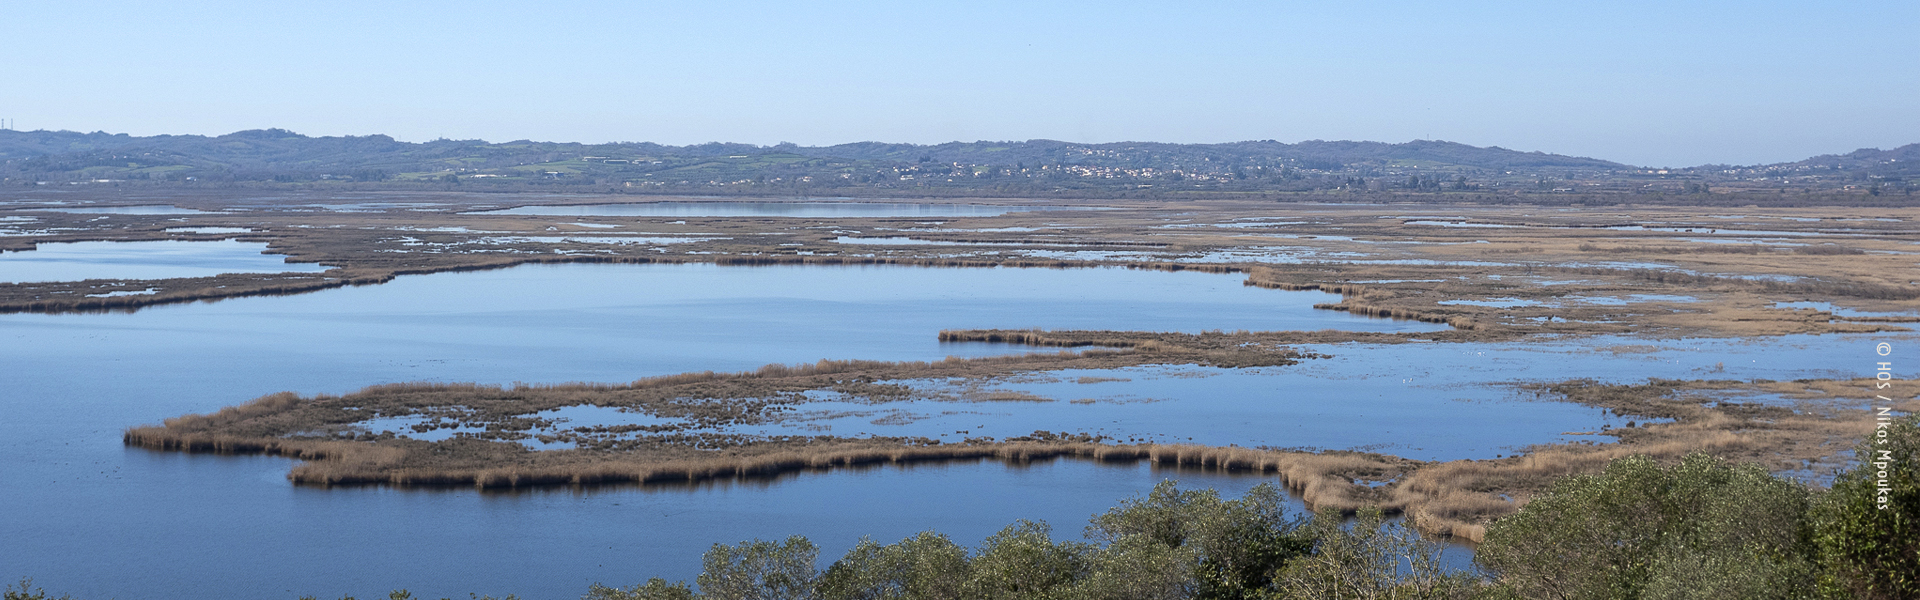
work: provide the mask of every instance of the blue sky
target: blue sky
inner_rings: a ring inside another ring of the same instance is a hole
[[[275,126],[313,135],[386,133],[411,142],[431,139],[795,143],[1017,140],[1216,142],[1256,139],[1444,140],[1589,156],[1651,166],[1790,161],[1818,154],[1920,142],[1920,1],[1828,3],[1722,2],[1053,2],[846,2],[512,3],[490,2],[31,2],[0,13],[0,115],[27,129],[211,134]]]

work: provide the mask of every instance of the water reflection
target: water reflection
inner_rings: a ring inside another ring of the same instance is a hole
[[[33,251],[0,253],[0,283],[75,281],[91,279],[153,279],[205,277],[229,273],[280,273],[285,272],[318,273],[330,268],[316,264],[288,263],[285,256],[262,253],[269,247],[265,242],[163,240],[159,241],[118,242],[97,241],[85,242],[39,243]]]

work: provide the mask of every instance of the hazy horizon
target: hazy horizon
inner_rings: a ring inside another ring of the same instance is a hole
[[[313,135],[284,128],[261,127],[212,134],[198,133],[157,133],[138,137],[198,135],[211,138],[244,132],[277,129],[312,138],[353,136],[358,137],[385,135],[403,143],[424,143],[441,140],[477,141],[489,144],[499,144],[519,142],[593,145],[606,144],[640,144],[651,143],[673,147],[686,147],[710,144],[746,144],[769,149],[788,142],[756,144],[749,142],[718,140],[685,144],[669,144],[648,140],[618,140],[602,142],[585,142],[570,140],[526,139],[501,140],[478,138],[452,138],[443,136],[429,139],[406,139],[386,133],[345,134],[330,136]],[[1194,144],[1199,145],[1270,141],[1286,144],[1300,144],[1314,142],[1404,144],[1418,142],[1465,143],[1441,139],[1429,140],[1417,139],[1400,142],[1377,140],[1331,139],[1294,140],[1266,140],[1252,139],[1217,142],[1165,142],[1154,140],[1124,140],[1109,142],[1091,142],[1044,138],[998,140],[950,140],[931,143],[864,140],[823,144],[796,144],[802,147],[817,148],[866,143],[934,146],[951,143],[1019,143],[1045,141],[1087,145],[1124,144]],[[1468,144],[1482,148],[1497,148],[1520,152],[1540,152],[1548,154],[1611,161],[1635,167],[1660,168],[1683,168],[1722,165],[1748,166],[1773,163],[1713,163],[1661,165],[1631,163],[1604,156],[1586,156],[1544,149],[1516,148],[1499,144],[1483,145]],[[1916,141],[1885,147],[1869,147],[1807,155],[1779,162],[1794,162],[1823,155],[1840,155],[1863,149],[1888,150],[1920,142]],[[66,129],[39,129],[35,130],[14,130],[23,133],[41,132],[120,135],[134,134],[99,130],[89,131]]]
[[[917,5],[858,3],[806,6],[765,3],[647,7],[586,3],[548,9],[488,2],[279,6],[226,2],[189,6],[150,6],[112,2],[22,6],[9,16],[15,26],[0,48],[33,59],[12,64],[15,85],[0,95],[0,115],[27,129],[216,135],[247,129],[281,128],[315,136],[386,134],[405,142],[460,139],[697,144],[713,141],[824,146],[867,140],[927,145],[960,140],[1209,143],[1255,140],[1434,140],[1597,158],[1645,167],[1772,163],[1913,143],[1919,128],[1919,43],[1903,30],[1920,19],[1920,4],[1880,1],[1837,6],[1763,3],[1537,5],[1516,3],[1283,6],[1244,2],[1179,7],[1104,3]]]

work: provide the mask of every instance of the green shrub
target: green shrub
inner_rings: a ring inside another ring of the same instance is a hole
[[[733,546],[718,543],[703,556],[703,572],[696,578],[702,597],[712,600],[809,600],[815,597],[817,547],[801,536],[794,536],[782,543],[756,540]]]
[[[1313,546],[1311,553],[1291,562],[1276,575],[1275,588],[1268,598],[1431,600],[1465,598],[1479,587],[1479,580],[1468,573],[1448,574],[1439,560],[1442,547],[1437,543],[1426,540],[1400,522],[1387,523],[1379,508],[1362,509],[1350,526],[1338,511],[1321,511],[1310,525]]]
[[[943,535],[927,531],[892,545],[881,546],[864,537],[846,556],[829,567],[819,580],[819,595],[824,600],[958,600],[963,598],[963,588],[971,575],[965,549]]]
[[[1192,547],[1174,547],[1159,543],[1145,536],[1130,535],[1118,539],[1090,557],[1088,571],[1064,597],[1086,600],[1181,600],[1195,597],[1200,588],[1195,578],[1196,555]]]
[[[596,583],[591,585],[588,593],[582,598],[585,600],[693,600],[696,596],[684,581],[670,584],[662,578],[652,578],[647,583],[626,588],[615,588]]]
[[[1020,520],[986,539],[971,561],[970,576],[963,589],[963,596],[972,600],[1069,599],[1069,589],[1088,572],[1090,559],[1096,548],[1089,544],[1069,541],[1053,542],[1049,536],[1051,529],[1046,523]]]
[[[1301,528],[1302,520],[1286,518],[1283,495],[1271,484],[1260,484],[1238,500],[1222,500],[1214,489],[1181,491],[1173,481],[1162,481],[1145,498],[1124,500],[1119,506],[1095,517],[1088,529],[1088,538],[1109,542],[1109,551],[1120,549],[1146,560],[1160,561],[1185,556],[1194,589],[1191,597],[1206,599],[1250,598],[1270,585],[1273,575],[1289,561],[1307,554],[1313,543],[1308,532]],[[1146,543],[1182,553],[1149,552]],[[1115,569],[1121,563],[1107,562]]]
[[[43,588],[33,588],[31,578],[24,578],[16,585],[8,585],[0,595],[3,600],[72,600],[70,596],[63,595],[56,598],[47,595]]]
[[[1517,513],[1492,524],[1475,560],[1496,576],[1500,586],[1521,597],[1578,599],[1731,598],[1809,598],[1815,593],[1809,508],[1814,492],[1802,484],[1773,476],[1757,465],[1731,466],[1709,455],[1689,455],[1677,466],[1665,467],[1643,456],[1614,460],[1602,474],[1566,477]]]
[[[1838,477],[1816,511],[1819,562],[1823,570],[1822,587],[1837,596],[1867,599],[1920,597],[1920,416],[1908,416],[1879,429],[1855,450],[1860,465]]]

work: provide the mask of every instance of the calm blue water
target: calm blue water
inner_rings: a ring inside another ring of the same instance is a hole
[[[1009,470],[995,464],[801,475],[773,485],[741,484],[675,491],[622,489],[495,496],[465,490],[301,489],[286,483],[287,459],[171,454],[123,448],[121,429],[193,412],[207,412],[280,390],[338,394],[376,383],[418,380],[491,382],[623,381],[650,375],[843,358],[914,360],[1025,351],[1004,345],[938,343],[941,328],[1300,329],[1432,330],[1435,324],[1367,319],[1309,308],[1331,295],[1247,288],[1236,276],[1102,269],[928,269],[901,267],[718,267],[710,265],[559,265],[400,278],[384,285],[143,309],[135,314],[0,315],[0,473],[0,539],[0,576],[31,576],[48,589],[88,598],[372,596],[403,586],[438,598],[471,592],[577,598],[593,580],[629,585],[651,576],[692,578],[702,552],[714,542],[807,534],[835,558],[864,534],[892,540],[932,526],[970,545],[1017,518],[1045,518],[1075,536],[1087,517],[1159,480],[1148,467],[1064,462],[1034,470]],[[1262,478],[1192,476],[1218,488],[1245,489]]]
[[[1069,370],[1016,376],[976,386],[944,381],[909,381],[914,387],[961,397],[995,391],[1019,391],[1052,400],[968,402],[932,400],[864,404],[821,393],[822,402],[799,405],[790,418],[771,425],[737,426],[730,431],[759,434],[916,435],[952,441],[978,436],[1009,437],[1038,431],[1090,431],[1124,441],[1375,451],[1423,460],[1489,459],[1518,452],[1533,444],[1581,441],[1612,443],[1612,437],[1592,435],[1604,426],[1618,427],[1646,418],[1613,416],[1601,409],[1541,399],[1514,384],[1587,378],[1616,383],[1639,383],[1651,378],[1735,380],[1862,377],[1871,375],[1874,343],[1890,340],[1920,348],[1920,338],[1910,334],[1873,336],[1794,336],[1761,340],[1638,340],[1622,336],[1570,339],[1546,338],[1522,344],[1344,344],[1303,346],[1328,357],[1285,367],[1231,369],[1191,366],[1146,366],[1107,370]],[[649,416],[603,410],[559,427],[659,421]],[[1898,372],[1904,378],[1920,372],[1904,364]]]
[[[1041,210],[1083,210],[1079,207],[1012,206],[965,204],[870,203],[861,202],[656,202],[605,204],[528,206],[472,213],[485,214],[567,216],[725,217],[867,218],[888,217],[991,217],[1013,212]]]
[[[272,273],[291,272],[316,273],[329,269],[322,265],[287,263],[282,255],[263,254],[269,245],[263,242],[166,240],[162,241],[40,243],[31,251],[0,253],[0,283],[75,281],[91,279],[152,279],[204,277],[228,273]]]
[[[1263,478],[1064,460],[1014,467],[991,461],[804,473],[767,481],[485,494],[468,489],[293,488],[282,478],[291,461],[259,457],[221,457],[100,448],[97,452],[60,448],[38,455],[23,473],[10,466],[1,531],[11,542],[0,558],[8,573],[33,574],[36,585],[85,598],[215,598],[380,597],[401,587],[427,598],[516,593],[526,598],[578,598],[594,582],[629,585],[657,576],[690,580],[698,574],[700,555],[714,543],[804,535],[820,546],[823,569],[865,536],[887,543],[933,528],[971,547],[1017,518],[1043,519],[1056,526],[1056,539],[1079,539],[1089,517],[1168,478],[1236,497]]]
[[[1018,351],[1006,346],[938,344],[941,328],[1018,327],[1142,329],[1431,329],[1431,324],[1372,320],[1308,308],[1328,295],[1246,288],[1236,276],[1101,269],[926,269],[902,267],[719,267],[708,265],[561,265],[400,278],[388,284],[289,296],[155,307],[128,314],[0,316],[0,523],[0,577],[33,576],[39,586],[85,598],[376,596],[402,586],[427,597],[517,593],[525,597],[578,597],[593,580],[626,586],[652,576],[691,578],[711,543],[805,534],[835,559],[865,534],[889,542],[932,527],[972,545],[1019,517],[1046,519],[1072,539],[1090,516],[1168,476],[1235,495],[1263,479],[1062,461],[1013,470],[991,462],[807,473],[768,482],[483,494],[471,490],[313,489],[287,484],[288,459],[174,454],[124,448],[118,438],[123,427],[224,407],[279,390],[335,394],[378,383],[418,380],[489,382],[623,381],[656,374],[845,358],[917,360]],[[1599,340],[1519,344],[1332,345],[1313,348],[1336,357],[1285,368],[1198,378],[1132,373],[1137,383],[1004,382],[1002,387],[1097,389],[1087,397],[1166,396],[1159,403],[1050,404],[1064,409],[1164,411],[1124,419],[1169,419],[1187,406],[1187,424],[1218,417],[1229,435],[1269,428],[1272,445],[1337,445],[1356,439],[1395,444],[1399,431],[1349,415],[1386,418],[1438,404],[1451,410],[1486,401],[1524,415],[1532,406],[1479,397],[1488,382],[1586,375],[1623,381],[1668,374],[1787,379],[1863,373],[1876,340],[1915,341],[1909,336],[1800,336],[1745,342]],[[1425,449],[1487,429],[1440,420],[1425,424],[1437,437],[1401,441]],[[1269,386],[1235,403],[1249,385]]]

